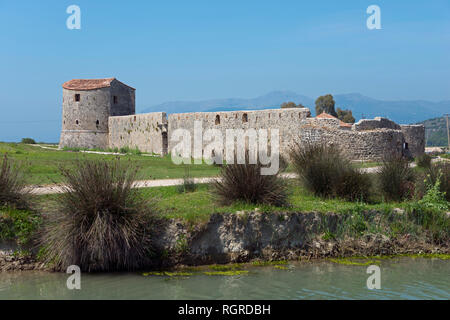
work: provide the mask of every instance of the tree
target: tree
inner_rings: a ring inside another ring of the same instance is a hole
[[[337,108],[337,118],[346,123],[355,123],[355,119],[352,114],[352,111],[350,110],[344,110],[340,108]]]
[[[326,95],[318,97],[316,101],[315,102],[316,108],[315,106],[316,111],[316,115],[318,115],[324,112],[334,116],[337,117],[337,114],[335,110],[335,102],[333,97],[330,93]]]
[[[305,106],[300,103],[298,105],[291,101],[287,102],[282,103],[280,107],[283,108],[305,108]]]

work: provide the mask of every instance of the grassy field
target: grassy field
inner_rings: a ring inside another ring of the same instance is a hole
[[[41,185],[61,182],[62,179],[58,169],[61,166],[70,166],[73,161],[79,159],[102,159],[111,160],[119,157],[125,161],[131,160],[140,167],[139,180],[146,180],[159,179],[182,178],[186,173],[187,168],[191,177],[206,177],[217,176],[219,172],[219,167],[205,164],[199,165],[175,165],[171,160],[169,156],[161,157],[154,156],[129,154],[121,156],[111,155],[92,154],[80,152],[63,150],[58,150],[56,146],[48,146],[54,148],[54,150],[40,148],[39,146],[35,146],[17,143],[6,143],[0,142],[0,155],[7,154],[10,158],[18,160],[25,168],[28,178],[28,184]],[[373,167],[380,164],[376,162],[356,162],[353,166],[364,168]],[[291,173],[293,169],[289,166],[286,171]]]
[[[58,150],[51,150],[29,145],[12,143],[0,143],[0,155],[7,153],[10,158],[18,160],[24,167],[28,176],[28,183],[33,184],[47,184],[60,182],[61,178],[58,168],[61,166],[70,166],[73,161],[77,159],[101,159],[112,160],[119,156],[111,155],[92,154],[77,152],[73,152]],[[155,157],[143,155],[125,155],[119,157],[124,161],[130,160],[137,164],[140,168],[139,179],[158,179],[181,178],[185,175],[186,167],[189,167],[190,175],[194,177],[205,177],[217,175],[219,171],[218,167],[210,165],[191,165],[187,166],[181,165],[175,165],[168,156],[164,157]]]

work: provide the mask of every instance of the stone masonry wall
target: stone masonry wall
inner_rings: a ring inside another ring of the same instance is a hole
[[[203,130],[213,128],[221,130],[225,142],[225,130],[233,128],[238,129],[258,128],[265,129],[280,129],[280,153],[286,156],[295,141],[302,143],[322,141],[339,145],[350,158],[356,160],[367,160],[380,161],[387,154],[394,154],[401,155],[404,141],[403,133],[398,125],[387,119],[379,118],[369,122],[364,121],[359,130],[345,130],[339,127],[339,121],[335,119],[322,119],[310,118],[309,109],[281,109],[250,111],[218,112],[175,114],[169,115],[169,152],[179,142],[171,140],[171,135],[175,129],[181,128],[186,129],[190,132],[192,140],[194,135],[193,131],[195,119],[202,121]],[[210,142],[203,142],[204,147]],[[364,127],[365,131],[359,131]]]
[[[132,88],[124,84],[117,80],[113,80],[111,83],[110,92],[111,97],[110,98],[111,104],[110,115],[112,116],[135,115],[135,89]],[[114,96],[116,96],[118,101],[114,102]]]
[[[63,89],[63,100],[62,129],[60,141],[60,147],[98,148],[106,148],[108,144],[108,122],[110,103],[110,92],[109,88],[95,89],[97,90],[80,91]],[[75,94],[80,94],[80,101],[75,101]]]
[[[140,151],[162,155],[167,153],[167,148],[164,139],[167,139],[167,118],[165,112],[156,112],[154,113],[112,117],[109,118],[109,148],[117,148],[128,147],[133,148],[138,147]]]
[[[291,108],[287,109],[275,109],[251,111],[212,112],[187,113],[177,114],[169,114],[168,119],[169,145],[169,153],[178,142],[172,140],[172,135],[175,130],[181,128],[190,131],[192,142],[192,149],[194,145],[194,121],[201,121],[203,130],[210,129],[219,129],[222,133],[225,146],[225,137],[226,129],[247,129],[251,128],[258,129],[279,129],[280,139],[280,153],[287,149],[288,145],[299,132],[301,126],[311,114],[308,108]],[[203,146],[207,146],[208,142],[203,142]]]
[[[305,125],[300,132],[299,138],[294,141],[307,142],[323,142],[338,145],[344,153],[352,160],[363,160],[378,161],[382,160],[385,155],[390,154],[401,155],[404,138],[401,130],[381,129],[361,132],[345,130],[337,130],[325,127],[321,128]]]
[[[378,117],[377,117],[373,119],[363,119],[356,123],[352,126],[352,130],[359,131],[372,130],[385,128],[388,129],[399,130],[401,129],[399,125],[392,121],[386,118]]]
[[[408,145],[408,149],[412,157],[416,157],[424,154],[425,150],[425,127],[422,125],[401,125],[401,129],[404,136],[405,141]]]

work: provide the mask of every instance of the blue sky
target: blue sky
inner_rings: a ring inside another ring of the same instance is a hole
[[[412,1],[393,0],[327,1],[264,1],[260,0],[222,1],[80,1],[10,1],[0,0],[0,109],[0,141],[13,141],[25,136],[32,136],[39,140],[58,141],[60,127],[62,94],[61,83],[74,78],[97,78],[113,76],[137,89],[137,111],[159,103],[174,100],[193,100],[235,97],[254,97],[275,90],[290,90],[313,97],[328,93],[345,93],[356,92],[379,99],[423,99],[435,101],[450,99],[450,0]],[[66,29],[66,8],[73,3],[81,8],[81,30]],[[368,30],[366,26],[367,6],[375,4],[381,8],[381,30]]]

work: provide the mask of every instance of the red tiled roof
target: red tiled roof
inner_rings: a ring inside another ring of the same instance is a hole
[[[346,123],[331,115],[324,112],[316,116],[316,118],[323,119],[335,119],[339,120],[340,126],[343,127],[352,127],[352,124],[348,123]]]
[[[108,87],[110,87],[111,83],[116,78],[106,78],[104,79],[74,79],[66,82],[61,86],[65,89],[72,90],[90,90]]]

